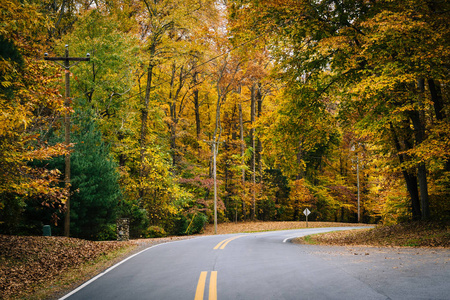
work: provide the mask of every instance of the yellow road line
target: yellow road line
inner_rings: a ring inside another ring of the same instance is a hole
[[[201,272],[197,286],[195,297],[195,300],[203,300],[203,297],[205,285],[206,281],[207,273],[208,272],[204,271],[202,272]]]
[[[212,271],[211,273],[209,289],[209,296],[208,300],[217,300],[217,271]]]
[[[217,244],[213,249],[215,250],[219,249],[220,246],[227,241],[229,240],[227,239],[225,240],[224,240]]]
[[[224,249],[228,243],[238,238],[243,237],[241,236],[238,236],[231,238],[225,241],[220,248],[220,249]]]
[[[237,239],[238,238],[243,237],[243,235],[238,236],[232,237],[222,241],[216,245],[213,249],[216,250],[220,248],[220,249],[224,249],[227,244],[233,240]]]
[[[200,275],[196,290],[195,299],[196,300],[203,300],[207,276],[208,271],[202,271]],[[217,271],[211,271],[210,281],[209,286],[209,295],[208,300],[217,300]]]

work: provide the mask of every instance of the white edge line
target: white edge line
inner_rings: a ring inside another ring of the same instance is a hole
[[[285,243],[290,240],[296,238],[300,236],[295,236],[293,237],[289,237],[284,239],[283,242],[284,243]]]
[[[103,272],[92,278],[81,285],[67,294],[57,300],[64,300],[76,293],[93,282],[101,277],[114,269],[123,263],[136,256],[150,249],[154,248],[158,246],[167,244],[172,243],[178,241],[171,241],[173,242],[168,242],[154,245],[143,250],[128,257],[114,265],[107,269]]]

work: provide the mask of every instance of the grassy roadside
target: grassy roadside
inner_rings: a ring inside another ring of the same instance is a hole
[[[384,247],[450,247],[450,225],[427,222],[411,222],[413,223],[400,224],[389,226],[381,226],[371,229],[361,229],[349,231],[339,231],[308,236],[292,240],[296,243],[309,244],[332,245],[344,246],[351,245],[379,246]]]

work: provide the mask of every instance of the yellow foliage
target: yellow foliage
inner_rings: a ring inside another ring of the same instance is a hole
[[[62,109],[62,102],[58,93],[47,84],[55,81],[49,77],[42,61],[37,61],[35,58],[44,45],[43,41],[46,37],[45,27],[47,23],[44,15],[39,12],[39,8],[33,3],[18,1],[1,1],[0,8],[2,15],[2,25],[0,29],[0,35],[8,39],[8,42],[16,48],[17,54],[23,60],[23,64],[4,57],[0,63],[0,72],[1,86],[7,89],[9,93],[0,93],[0,193],[14,193],[25,196],[43,196],[64,201],[67,191],[57,187],[60,179],[60,174],[56,171],[34,168],[27,165],[34,160],[44,160],[67,153],[66,147],[60,144],[49,146],[40,140],[40,132],[44,132],[56,116]]]
[[[305,179],[300,179],[292,182],[291,183],[291,191],[289,197],[291,201],[291,205],[296,208],[299,209],[312,206],[316,200],[314,196],[309,190],[306,184],[305,183]]]

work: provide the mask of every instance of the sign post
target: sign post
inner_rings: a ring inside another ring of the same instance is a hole
[[[308,215],[311,213],[309,209],[307,207],[303,212],[306,217],[306,227],[308,227]]]

